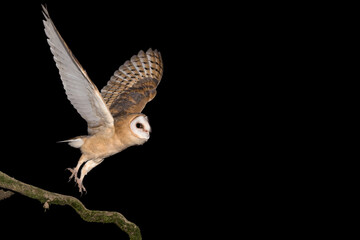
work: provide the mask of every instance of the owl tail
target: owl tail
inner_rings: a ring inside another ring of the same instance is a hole
[[[69,144],[72,147],[76,148],[80,148],[82,146],[84,142],[83,137],[76,137],[68,140],[60,141],[56,142],[59,143],[64,143],[64,142]]]

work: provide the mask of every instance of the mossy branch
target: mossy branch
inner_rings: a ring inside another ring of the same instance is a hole
[[[74,197],[51,192],[47,191],[31,185],[24,183],[13,178],[7,175],[0,171],[0,188],[10,190],[13,192],[19,193],[30,198],[35,199],[39,201],[44,204],[44,208],[48,208],[51,204],[60,205],[68,205],[72,207],[80,216],[83,220],[89,222],[108,223],[112,223],[116,224],[119,228],[128,234],[130,240],[142,240],[140,230],[134,223],[130,222],[121,214],[117,212],[99,211],[88,210],[79,200]]]

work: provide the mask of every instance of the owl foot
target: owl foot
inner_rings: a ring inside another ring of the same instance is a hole
[[[84,191],[86,194],[87,191],[83,184],[81,179],[77,178],[75,179],[77,180],[75,180],[79,188],[79,191],[81,194],[82,195]]]
[[[78,177],[77,176],[77,172],[75,168],[74,169],[70,168],[65,169],[68,170],[72,173],[70,177],[69,178],[69,183],[74,177],[74,180],[77,184]]]
[[[70,177],[69,178],[69,183],[74,177],[75,184],[78,185],[79,189],[79,191],[82,195],[83,191],[86,192],[87,192],[85,187],[83,186],[82,179],[77,177],[78,170],[77,172],[76,168],[72,169],[73,168],[69,168],[65,169],[68,170],[72,173]]]

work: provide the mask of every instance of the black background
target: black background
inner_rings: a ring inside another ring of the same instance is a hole
[[[68,183],[69,172],[64,169],[75,166],[80,156],[79,150],[55,142],[86,134],[86,123],[68,101],[47,43],[42,23],[41,1],[14,2],[1,3],[1,88],[2,138],[0,170],[17,179],[50,191],[76,196],[90,209],[122,212],[126,218],[139,226],[144,239],[233,239],[250,234],[255,238],[261,235],[290,238],[307,234],[320,223],[322,203],[315,198],[320,185],[314,185],[312,179],[316,172],[312,158],[320,156],[311,154],[321,143],[317,126],[312,124],[323,104],[315,105],[317,89],[317,81],[323,73],[320,63],[323,50],[329,52],[318,33],[323,24],[316,25],[311,17],[296,7],[289,7],[283,12],[283,6],[259,3],[248,6],[215,2],[203,4],[110,1],[48,1],[48,10],[59,31],[94,83],[101,89],[116,69],[140,50],[157,49],[161,52],[164,63],[164,74],[155,99],[147,105],[143,112],[148,116],[153,130],[149,141],[141,146],[132,147],[107,159],[88,174],[83,183],[89,192],[81,197],[73,183]],[[55,233],[57,237],[95,237],[129,239],[116,226],[84,222],[70,207],[51,206],[46,213],[39,202],[17,195],[0,202],[0,231],[6,230],[16,237],[24,234],[41,239],[48,239],[46,232]]]
[[[84,184],[88,192],[81,197],[73,182],[68,183],[69,172],[64,169],[75,166],[80,156],[79,150],[55,142],[86,134],[87,125],[67,99],[59,75],[48,46],[42,23],[41,0],[23,3],[15,3],[2,6],[1,26],[2,66],[2,106],[4,114],[3,133],[1,171],[19,180],[50,191],[78,197],[88,209],[117,211],[139,226],[144,239],[185,239],[212,234],[220,225],[220,214],[228,212],[227,207],[237,194],[235,190],[228,191],[233,175],[230,164],[236,163],[236,156],[229,159],[225,149],[221,155],[216,155],[223,144],[235,141],[221,134],[230,131],[224,122],[227,118],[236,123],[231,124],[231,138],[238,139],[237,116],[227,110],[239,96],[227,91],[226,99],[221,91],[226,82],[230,66],[241,62],[217,57],[229,49],[237,56],[231,44],[238,30],[231,29],[232,19],[218,5],[196,5],[181,3],[127,3],[86,1],[81,3],[73,1],[52,1],[47,3],[50,15],[63,38],[95,84],[101,89],[119,66],[140,50],[157,49],[161,52],[164,63],[164,74],[155,99],[147,105],[143,112],[148,116],[153,130],[149,141],[142,146],[132,147],[107,159],[86,176]],[[58,237],[84,237],[103,236],[107,238],[128,239],[116,226],[84,222],[70,207],[51,206],[46,213],[39,202],[17,195],[0,202],[0,228],[10,230],[13,236],[27,235],[42,239],[49,238],[44,232],[53,232]],[[242,111],[240,107],[230,109],[236,113]],[[227,229],[219,229],[225,233]]]

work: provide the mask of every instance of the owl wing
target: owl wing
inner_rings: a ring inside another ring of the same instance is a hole
[[[57,30],[49,15],[47,10],[43,5],[43,13],[45,17],[44,24],[46,34],[48,38],[48,43],[55,60],[57,68],[59,69],[60,77],[64,86],[67,96],[71,103],[82,117],[87,121],[89,134],[94,134],[103,129],[104,128],[113,127],[114,120],[102,97],[97,88],[90,79],[85,71],[72,53],[63,39]]]
[[[148,102],[154,98],[156,94],[156,88],[160,82],[163,72],[163,65],[160,51],[149,49],[146,53],[142,51],[132,57],[117,69],[105,87],[101,90],[101,94],[112,115],[115,117],[132,113],[140,113]]]

